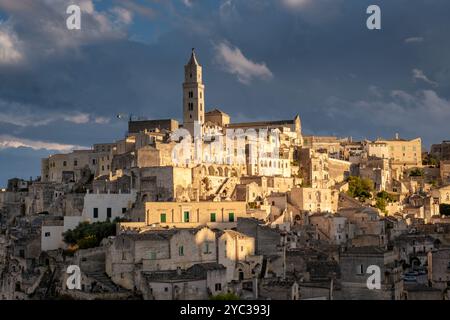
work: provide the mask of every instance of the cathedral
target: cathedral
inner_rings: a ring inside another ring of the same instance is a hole
[[[257,132],[260,130],[278,130],[283,134],[288,136],[291,143],[296,146],[301,146],[303,142],[301,130],[301,121],[299,115],[290,120],[263,121],[255,122],[232,123],[229,115],[222,110],[216,109],[205,111],[205,86],[203,82],[202,67],[199,61],[193,48],[188,62],[184,67],[183,98],[183,123],[179,124],[177,120],[172,119],[156,120],[142,120],[134,121],[130,120],[129,125],[129,133],[135,133],[146,130],[150,132],[156,130],[160,130],[172,132],[179,128],[183,128],[187,130],[193,138],[196,136],[196,125],[200,135],[215,135],[220,133],[224,134],[227,129],[234,130],[247,130],[251,129]]]

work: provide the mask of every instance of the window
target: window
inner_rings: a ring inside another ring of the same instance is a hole
[[[184,248],[185,247],[181,246],[179,248],[179,256],[184,256]]]
[[[126,213],[127,209],[128,208],[122,208],[122,214]]]
[[[95,165],[96,163],[96,159],[92,159],[92,164]]]
[[[74,160],[74,166],[77,166],[78,164],[77,160]]]
[[[357,266],[357,274],[360,275],[364,274],[364,268],[362,264],[361,264]]]
[[[210,216],[210,221],[212,222],[216,222],[216,213],[211,213]]]
[[[153,251],[149,253],[149,259],[151,260],[155,260],[156,258],[156,252],[153,252]]]
[[[221,291],[221,283],[216,283],[215,286],[215,291]]]
[[[112,216],[112,209],[111,208],[107,208],[107,218],[111,218]]]
[[[240,248],[241,253],[242,252],[244,251],[244,247],[242,245]]]
[[[231,212],[229,214],[229,222],[234,222],[234,214],[235,213]]]
[[[183,219],[184,217],[183,222],[189,222],[189,217],[190,219],[189,212],[190,211],[185,211],[184,214]]]
[[[204,252],[202,253],[206,254],[210,254],[211,253],[210,249],[209,242],[205,242],[204,245]]]
[[[160,216],[160,222],[162,223],[166,223],[166,214],[165,213],[161,213]]]
[[[122,252],[122,260],[126,260],[126,253],[124,252]]]
[[[164,290],[166,292],[168,292],[168,287],[165,287]]]
[[[45,232],[45,237],[50,237],[51,233],[49,232]]]
[[[98,218],[98,208],[93,208],[93,218]]]
[[[63,161],[63,165],[64,167],[67,166],[67,161]]]

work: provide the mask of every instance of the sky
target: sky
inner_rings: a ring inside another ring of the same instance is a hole
[[[183,67],[194,47],[203,71],[206,110],[218,108],[230,114],[232,121],[291,119],[299,113],[304,134],[331,135],[361,139],[391,138],[398,132],[402,138],[422,137],[424,149],[450,137],[450,1],[445,0],[129,0],[0,0],[0,187],[11,177],[31,178],[40,175],[40,159],[50,154],[88,147],[95,143],[108,142],[120,139],[126,134],[127,122],[116,117],[119,113],[147,119],[172,118],[180,120],[182,113],[182,93]],[[68,30],[66,26],[68,4],[78,4],[81,9],[81,30]],[[381,30],[368,30],[366,8],[374,3],[381,8]]]

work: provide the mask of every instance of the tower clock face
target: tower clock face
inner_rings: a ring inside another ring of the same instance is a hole
[[[233,304],[190,304],[163,309],[170,319],[183,315],[216,317],[220,314],[269,316],[273,300],[450,300],[450,0],[0,0],[0,300],[241,300]]]

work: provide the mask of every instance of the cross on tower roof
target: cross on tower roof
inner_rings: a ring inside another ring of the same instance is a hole
[[[197,60],[195,53],[195,48],[192,48],[192,51],[190,59],[188,63],[188,65],[194,64],[195,65],[200,65]]]

